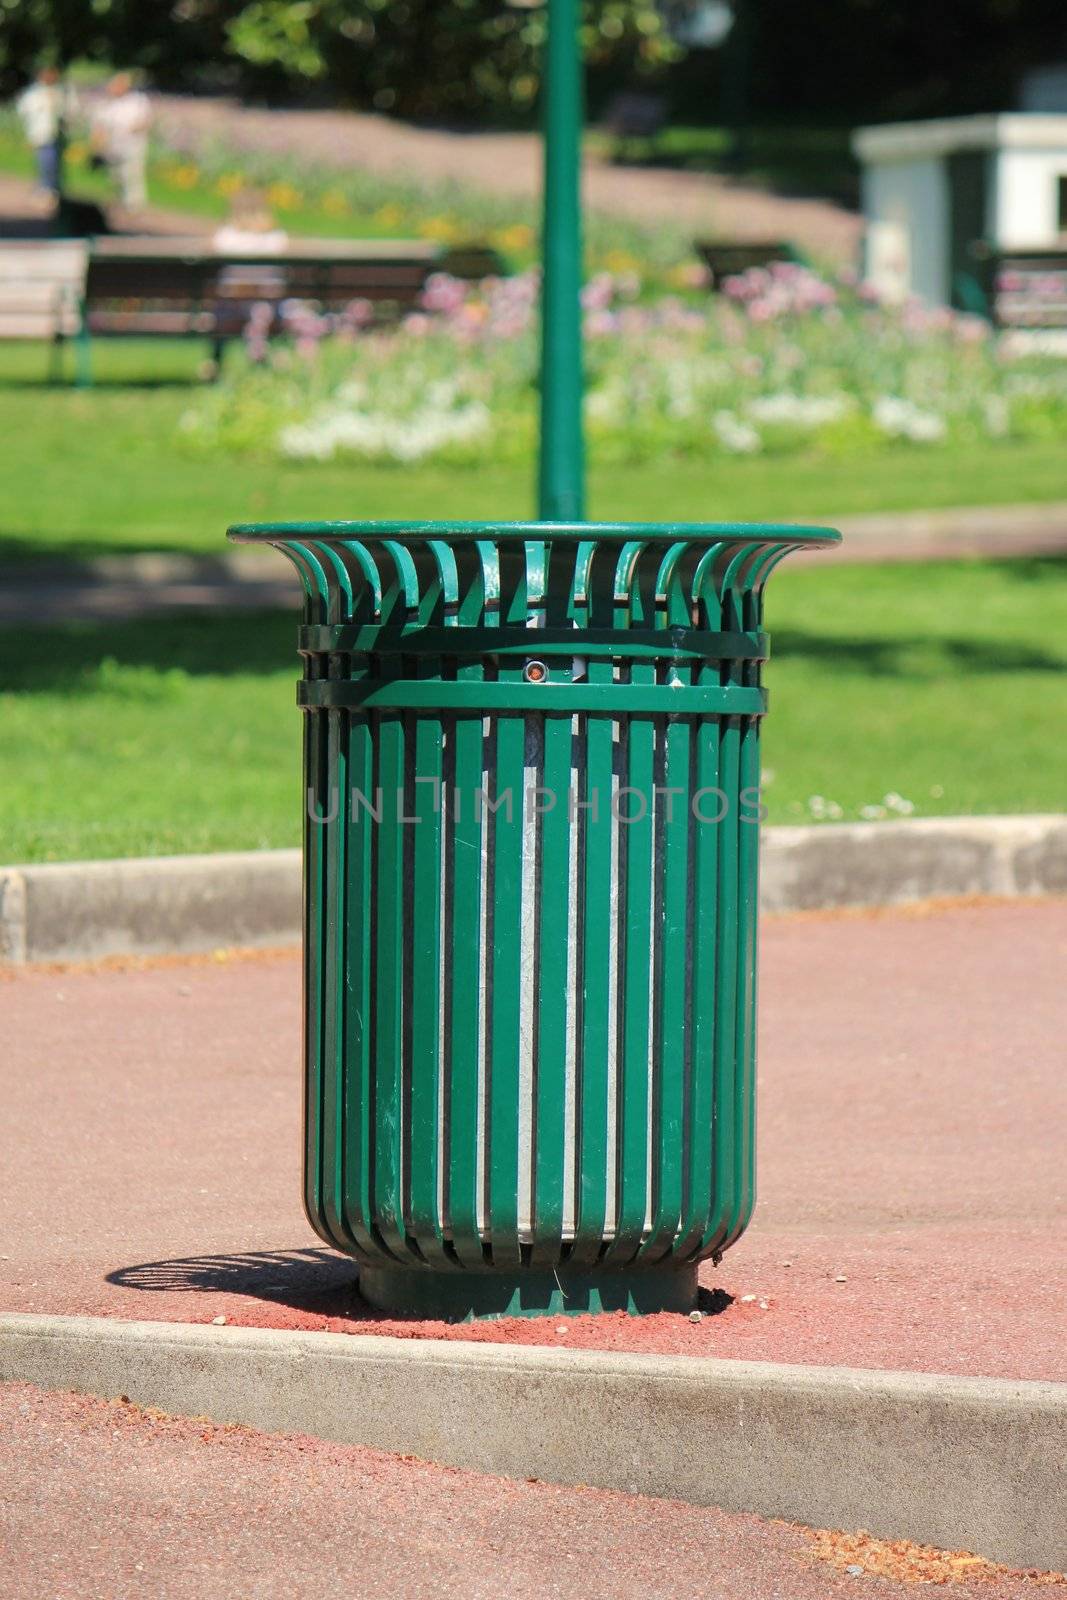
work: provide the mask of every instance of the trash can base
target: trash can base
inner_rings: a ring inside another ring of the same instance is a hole
[[[553,1316],[622,1311],[637,1315],[666,1311],[687,1313],[695,1307],[697,1296],[697,1266],[688,1264],[666,1268],[578,1273],[526,1271],[516,1273],[466,1272],[446,1273],[365,1266],[360,1269],[359,1290],[364,1300],[379,1309],[436,1320],[461,1321],[482,1318]]]

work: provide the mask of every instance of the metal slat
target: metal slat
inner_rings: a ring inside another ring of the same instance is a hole
[[[320,714],[325,727],[328,820],[321,826],[324,869],[324,925],[321,1120],[320,1131],[322,1151],[321,1206],[331,1235],[347,1237],[348,1231],[345,1215],[344,1084],[346,1069],[344,1022],[347,913],[346,828],[347,766],[343,726],[349,721],[346,711],[334,710]]]
[[[516,1269],[521,1263],[518,1229],[519,1132],[518,1123],[520,1052],[519,1026],[522,976],[520,931],[523,911],[523,829],[521,807],[526,728],[520,715],[499,716],[490,737],[494,759],[488,787],[495,810],[484,819],[489,843],[486,940],[489,953],[486,1007],[488,1081],[487,1174],[489,1239],[494,1267]],[[508,677],[521,682],[520,668],[507,668]]]
[[[402,715],[385,711],[376,722],[377,770],[374,789],[381,791],[380,819],[375,824],[372,1075],[374,1099],[374,1130],[372,1188],[374,1225],[387,1248],[402,1260],[406,1252],[402,1197],[402,1109],[404,1101],[403,1052],[404,883],[403,834],[397,815],[397,795],[402,796],[405,761],[405,727]]]
[[[374,1238],[374,1210],[371,1186],[373,1126],[373,1078],[371,1062],[373,1004],[372,993],[373,837],[374,823],[359,797],[373,801],[374,735],[370,715],[360,714],[348,717],[348,832],[346,900],[347,908],[344,1001],[344,1142],[346,1225],[353,1238],[370,1257],[380,1252]]]
[[[691,732],[689,722],[667,721],[660,734],[661,765],[659,782],[662,792],[657,798],[657,926],[654,931],[655,1005],[653,1056],[654,1087],[652,1129],[653,1163],[652,1213],[648,1237],[640,1250],[641,1261],[659,1261],[672,1245],[681,1214],[686,1066],[688,1034],[686,969],[689,885],[689,837],[687,796]],[[689,668],[676,669],[684,676]]]
[[[537,937],[535,970],[524,974],[524,981],[536,989],[533,1124],[534,1184],[532,1265],[556,1264],[564,1232],[566,1117],[569,1020],[574,974],[568,970],[569,930],[572,914],[569,862],[571,842],[570,805],[573,726],[570,717],[550,716],[543,719],[543,760],[539,779],[546,808],[536,831]]]
[[[474,809],[474,794],[482,779],[482,717],[465,715],[454,717],[452,781],[446,795],[446,839],[449,880],[445,928],[450,952],[446,965],[447,1108],[448,1217],[454,1251],[460,1261],[472,1266],[482,1264],[478,1152],[484,1058],[482,1032],[482,966],[485,956],[482,917],[475,914],[483,895],[482,825]],[[481,676],[480,664],[459,669],[475,680]]]
[[[736,1202],[738,1130],[740,1112],[734,1053],[736,1033],[738,956],[736,939],[738,912],[738,838],[736,814],[732,814],[718,828],[717,878],[718,882],[715,982],[715,1043],[713,1175],[712,1213],[704,1249],[722,1251],[729,1233]],[[723,791],[733,799],[738,791],[740,748],[739,719],[727,718],[719,724],[719,767]]]
[[[755,1202],[755,1075],[759,857],[758,827],[745,817],[749,810],[741,798],[753,792],[758,796],[760,779],[759,723],[754,719],[741,720],[739,759],[738,854],[738,1009],[735,1047],[739,1112],[736,1203],[725,1245],[733,1244],[748,1224]],[[750,593],[742,598],[746,609],[756,606],[758,599]],[[740,666],[739,675],[746,675],[746,669]]]
[[[478,692],[484,711],[501,713],[598,712],[614,715],[647,711],[664,716],[722,714],[762,715],[766,708],[766,691],[740,684],[696,686],[684,681],[680,669],[675,684],[652,682],[642,683],[548,681],[537,683],[524,681],[522,669],[501,665],[498,681],[480,683]],[[384,709],[460,709],[471,706],[470,694],[462,682],[389,678],[363,682],[303,681],[298,684],[298,705],[313,707],[326,705],[373,706]]]
[[[716,995],[718,829],[729,825],[728,817],[718,816],[722,808],[719,766],[719,724],[714,718],[701,719],[694,730],[692,794],[692,846],[690,956],[691,961],[688,1131],[683,1213],[674,1252],[681,1259],[700,1249],[711,1209],[714,1150],[714,1062]],[[701,676],[715,671],[704,665]]]
[[[305,942],[305,1085],[304,1108],[307,1150],[304,1179],[304,1204],[310,1222],[320,1236],[329,1242],[332,1237],[323,1207],[323,1141],[322,1136],[324,1053],[323,1031],[324,1015],[326,896],[326,867],[323,826],[308,816],[305,820],[305,891],[307,898],[307,936]],[[323,817],[328,810],[329,771],[324,740],[326,714],[321,712],[309,717],[305,738],[305,768],[309,803],[316,816]]]
[[[609,1115],[614,1121],[614,1107],[608,1105],[609,1063],[615,1046],[610,1034],[612,927],[614,905],[612,824],[614,724],[610,718],[584,717],[585,791],[580,797],[586,808],[580,815],[579,878],[581,893],[577,932],[581,976],[578,986],[577,1132],[576,1149],[578,1203],[574,1242],[569,1262],[576,1266],[591,1266],[602,1251],[607,1205]],[[588,667],[591,681],[610,681],[614,671],[610,663],[594,662]]]
[[[617,1096],[616,1219],[615,1237],[604,1254],[605,1262],[626,1262],[634,1256],[643,1236],[650,1207],[648,1163],[650,1154],[649,1101],[651,1082],[651,954],[653,946],[654,813],[653,794],[656,729],[651,717],[630,717],[622,741],[625,795],[618,791],[620,884],[618,945],[618,1040],[619,1062]],[[650,681],[655,669],[640,663],[631,669],[632,681]]]
[[[406,1031],[408,1097],[406,1169],[406,1223],[425,1257],[447,1267],[439,1202],[441,1170],[441,1010],[439,1002],[441,951],[442,826],[441,801],[443,782],[443,726],[440,718],[418,716],[409,746],[412,758],[407,776],[405,812],[418,820],[408,826],[408,847],[412,860],[406,904],[405,939],[409,962],[406,1003],[409,1019]]]
[[[417,655],[421,653],[477,656],[511,654],[529,656],[535,646],[537,654],[573,657],[576,646],[574,621],[567,628],[550,626],[537,629],[533,638],[531,629],[499,628],[489,634],[482,628],[447,628],[419,624],[396,629],[366,623],[304,627],[298,632],[298,650],[306,653],[333,652]],[[621,655],[657,659],[688,655],[702,660],[736,658],[767,660],[770,642],[763,632],[713,632],[680,626],[665,629],[582,627],[581,656],[602,655],[612,660]]]

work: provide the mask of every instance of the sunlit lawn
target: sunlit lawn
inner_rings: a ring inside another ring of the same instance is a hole
[[[772,823],[807,820],[816,794],[853,819],[894,792],[923,814],[1061,810],[1067,796],[1067,750],[1060,732],[1067,724],[1067,562],[1024,560],[1003,563],[783,568],[769,590],[771,714],[765,728],[765,762],[772,779],[766,792]],[[292,845],[298,841],[300,720],[293,687],[297,673],[295,613],[152,619],[0,631],[0,861],[42,860]]]
[[[195,398],[193,383],[207,346],[195,341],[97,341],[94,354],[97,388],[46,387],[47,351],[40,345],[0,344],[0,434],[6,445],[0,484],[0,560],[51,552],[68,555],[150,549],[219,551],[228,522],[261,519],[415,517],[506,518],[530,515],[533,466],[499,465],[463,471],[434,465],[303,464],[197,455],[181,437],[180,420]],[[620,467],[592,464],[589,509],[592,517],[646,520],[807,519],[912,508],[1067,499],[1067,469],[1061,440],[954,447],[903,446],[874,454],[670,461]]]
[[[1067,563],[1021,559],[1005,563],[786,568],[775,576],[769,596],[771,716],[765,730],[771,821],[805,820],[817,795],[852,819],[894,791],[922,814],[1062,809],[1067,791],[1067,754],[1058,731],[1067,725]],[[300,720],[294,703],[296,579],[293,613],[116,622],[0,631],[0,861],[37,860],[279,846],[298,841]],[[179,425],[202,349],[178,343],[101,344],[95,390],[45,387],[43,348],[0,345],[0,427],[7,446],[0,482],[0,563],[50,554],[58,558],[151,549],[219,552],[229,521],[260,518],[523,517],[532,510],[532,469],[508,465],[465,472],[438,467],[302,466],[196,456],[182,444]],[[591,515],[640,519],[812,518],[907,507],[1067,498],[1061,445],[1051,442],[961,450],[908,448],[864,458],[739,460],[591,470]]]

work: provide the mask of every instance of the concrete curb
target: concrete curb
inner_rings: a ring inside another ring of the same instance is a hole
[[[1067,894],[1067,815],[932,818],[886,822],[767,828],[761,855],[761,910],[771,912],[894,905],[934,898],[975,896],[1026,897]]]
[[[228,946],[267,946],[294,943],[300,939],[301,859],[298,849],[41,865],[0,869],[0,965],[53,960],[94,960],[117,954],[193,953]]]
[[[300,939],[301,875],[299,850],[0,867],[0,966],[28,962],[93,960],[116,954],[192,953],[227,946],[265,946],[295,943]],[[893,905],[932,898],[981,895],[1014,897],[1067,894],[1067,816],[1036,816],[928,819],[767,829],[763,835],[761,906],[769,912]]]
[[[176,1413],[366,1445],[493,1474],[611,1488],[844,1528],[966,1549],[1021,1567],[1059,1568],[1066,1560],[1067,1385],[455,1342],[9,1314],[0,1316],[0,1379],[129,1399]]]

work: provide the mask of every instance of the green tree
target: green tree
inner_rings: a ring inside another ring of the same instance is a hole
[[[252,0],[238,11],[226,28],[231,49],[254,69],[278,69],[289,79],[317,79],[348,100],[414,116],[472,112],[488,108],[527,107],[536,96],[545,23],[544,9],[494,0]],[[650,0],[590,0],[586,7],[585,44],[592,69],[608,67],[623,76],[654,70],[676,53],[659,10]]]

